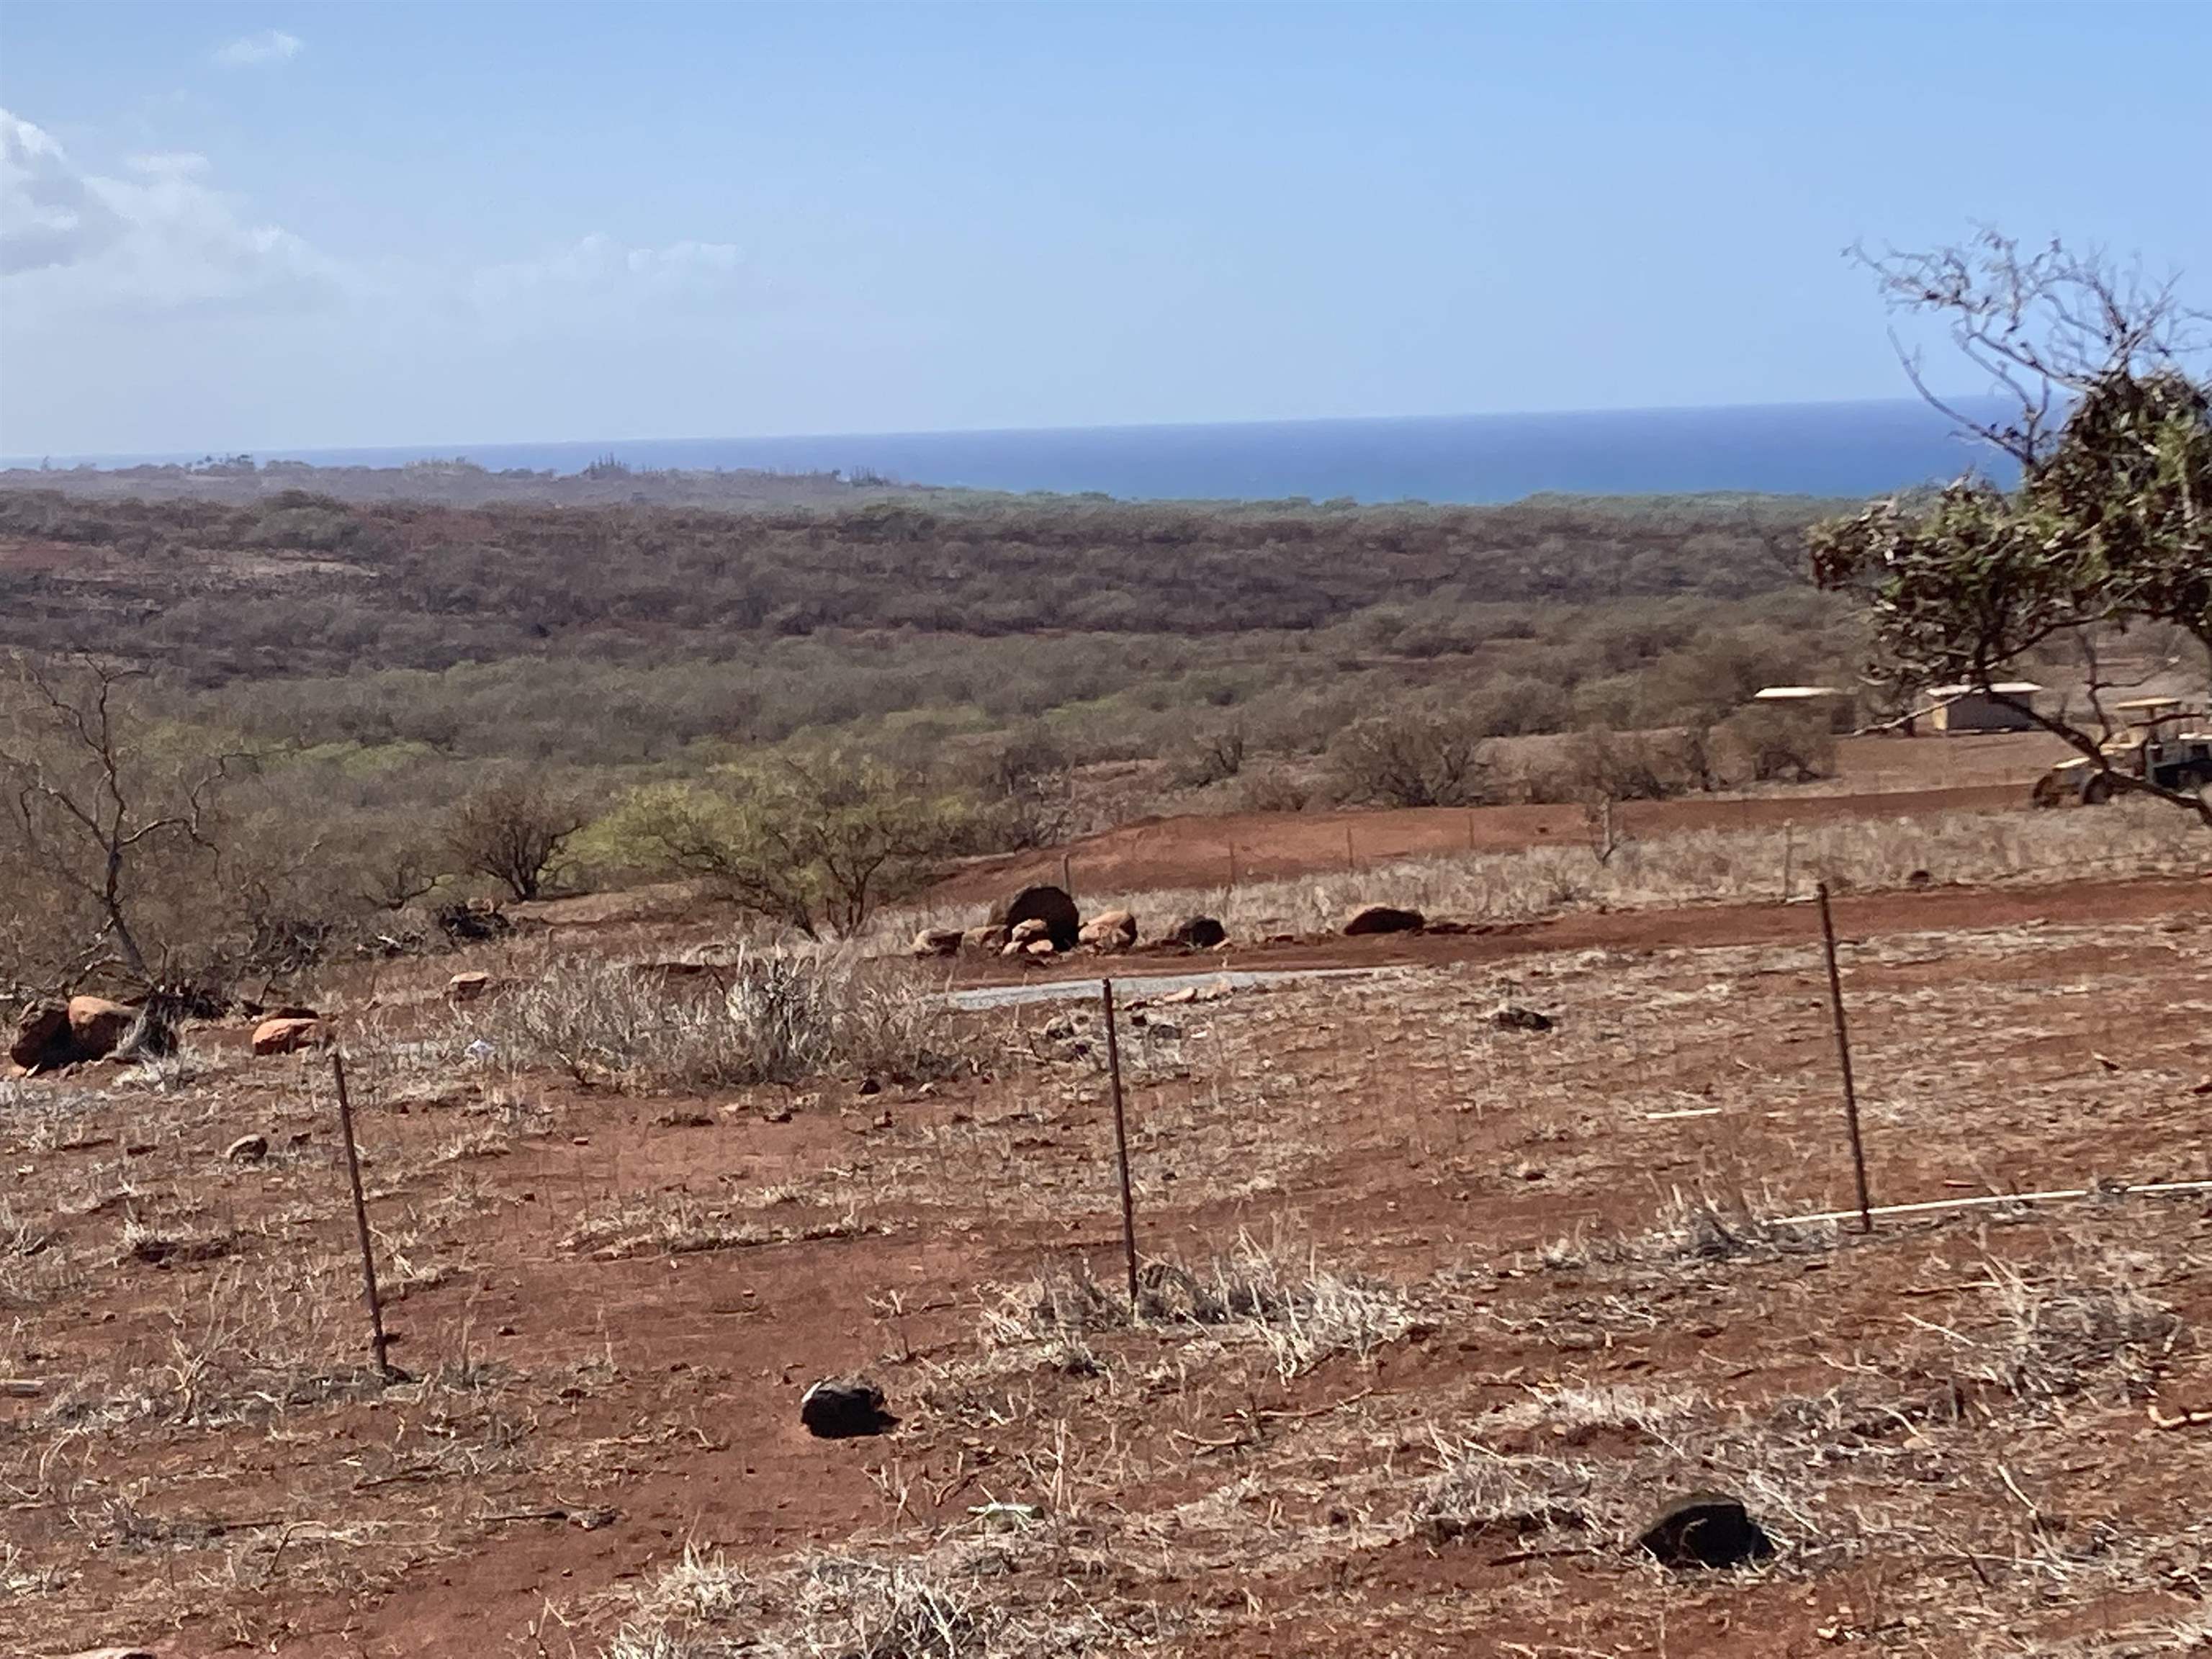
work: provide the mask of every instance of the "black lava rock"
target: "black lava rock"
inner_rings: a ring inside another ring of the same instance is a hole
[[[1553,1018],[1539,1012],[1516,1005],[1508,1005],[1496,1011],[1491,1017],[1492,1024],[1499,1029],[1534,1032],[1551,1031],[1555,1023]]]
[[[1638,1545],[1664,1565],[1678,1570],[1735,1567],[1765,1561],[1776,1553],[1773,1542],[1737,1499],[1719,1492],[1694,1492],[1667,1507],[1638,1538]]]
[[[816,1382],[806,1390],[800,1401],[800,1418],[806,1429],[818,1438],[841,1438],[878,1435],[893,1427],[898,1419],[888,1411],[882,1389],[863,1378],[828,1379]]]

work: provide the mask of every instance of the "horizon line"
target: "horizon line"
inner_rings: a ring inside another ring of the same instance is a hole
[[[427,459],[464,460],[469,450],[617,447],[625,445],[855,442],[943,438],[989,438],[1135,432],[1173,433],[1236,428],[1265,428],[1478,421],[1517,421],[1649,416],[1741,413],[1781,410],[1918,407],[1940,418],[1944,412],[1923,398],[1904,396],[1717,404],[1627,405],[1607,407],[1405,415],[1320,416],[1218,420],[1174,420],[1066,424],[654,436],[499,439],[456,444],[432,441],[365,444],[301,443],[201,449],[192,460],[225,453],[282,460],[308,453],[356,455],[408,453]],[[185,465],[185,448],[154,451],[0,453],[0,470],[30,471]],[[1993,400],[1995,393],[1959,394],[1948,401],[1961,404]]]

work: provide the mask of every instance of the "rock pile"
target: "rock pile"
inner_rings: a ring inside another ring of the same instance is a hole
[[[1073,899],[1063,888],[1048,884],[1036,884],[1021,890],[992,912],[991,923],[1007,929],[1012,941],[1025,945],[1038,938],[1049,939],[1054,951],[1071,951],[1079,942],[1083,920]],[[1030,933],[1015,938],[1026,925],[1038,924]]]
[[[1110,909],[1083,920],[1073,897],[1059,887],[1038,885],[1024,888],[993,909],[991,921],[966,930],[933,927],[920,930],[912,939],[911,954],[920,958],[984,956],[1042,961],[1079,949],[1106,955],[1130,950],[1139,941],[1137,915],[1127,909]],[[1206,949],[1225,941],[1226,934],[1218,920],[1193,916],[1167,935],[1167,942]]]

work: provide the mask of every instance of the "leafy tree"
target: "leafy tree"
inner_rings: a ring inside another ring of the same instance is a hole
[[[961,801],[927,791],[918,781],[874,759],[833,750],[805,758],[780,757],[732,767],[711,785],[668,784],[635,791],[594,832],[593,839],[614,855],[666,874],[708,878],[746,908],[811,938],[858,931],[878,905],[915,892],[933,877],[964,834],[968,812]]]
[[[1971,685],[2062,738],[2098,768],[2108,787],[2153,796],[2212,820],[2212,801],[2118,770],[2101,746],[2117,732],[2105,699],[2115,685],[2104,665],[2116,635],[2179,627],[2212,659],[2212,387],[2191,365],[2201,357],[2203,317],[2179,306],[2172,290],[2056,244],[2033,255],[1992,232],[1965,248],[1868,260],[1895,306],[1943,319],[1958,350],[2004,394],[2002,414],[1974,419],[1928,391],[1917,359],[1906,360],[1916,386],[2018,470],[2012,488],[1968,475],[1926,501],[1889,501],[1815,526],[1807,535],[1816,582],[1864,599],[1890,676]],[[2053,714],[1992,688],[2020,675],[2025,657],[2056,650],[2076,656],[2088,678],[2088,716]]]

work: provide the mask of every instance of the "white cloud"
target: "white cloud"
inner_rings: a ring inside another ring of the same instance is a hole
[[[0,276],[76,264],[112,245],[123,232],[121,221],[69,162],[60,145],[41,129],[0,108]]]
[[[231,68],[251,67],[284,62],[299,55],[305,46],[301,39],[282,30],[270,29],[234,40],[216,49],[212,55],[216,63]]]
[[[758,289],[752,272],[736,245],[686,240],[659,246],[631,246],[595,233],[541,258],[480,267],[468,280],[468,298],[487,322],[511,328],[560,327],[606,320],[647,321],[672,311],[696,310]]]
[[[0,270],[35,301],[160,309],[243,302],[298,305],[331,292],[344,276],[341,268],[288,230],[244,220],[232,198],[208,185],[206,158],[188,153],[140,156],[128,164],[132,178],[115,178],[79,170],[49,133],[0,110]]]
[[[210,171],[210,164],[207,157],[196,152],[163,152],[131,156],[125,163],[133,173],[153,177],[197,177],[204,175]]]
[[[368,267],[340,262],[278,224],[254,222],[238,198],[217,187],[208,157],[188,150],[136,155],[112,175],[78,167],[48,132],[0,110],[0,273],[7,276],[11,303],[28,314],[123,310],[159,314],[180,309],[299,310],[343,300],[375,307],[392,323],[444,321],[489,336],[651,333],[672,318],[691,323],[740,299],[758,300],[763,288],[735,245],[690,240],[635,246],[593,233],[538,258],[439,272],[432,264],[388,260]]]

